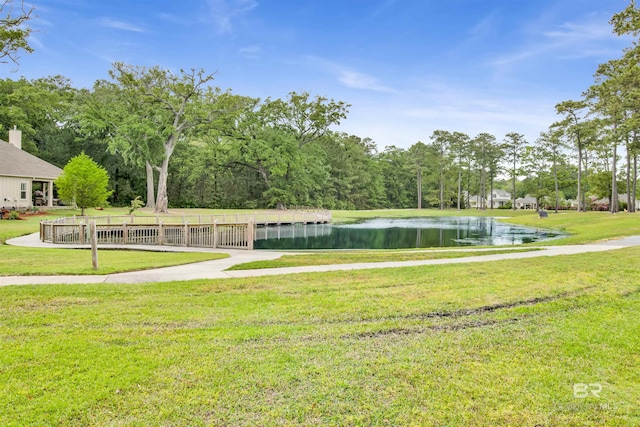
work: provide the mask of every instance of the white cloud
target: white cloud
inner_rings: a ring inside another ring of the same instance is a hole
[[[175,14],[164,13],[160,13],[156,16],[161,19],[173,25],[188,26],[193,24],[192,20],[182,16]]]
[[[581,23],[567,22],[552,30],[543,32],[542,34],[551,40],[555,40],[564,44],[568,44],[585,41],[596,40],[616,39],[618,37],[613,34],[611,26],[605,22],[595,22]]]
[[[252,45],[254,46],[250,46],[244,47],[239,50],[240,54],[246,57],[246,58],[253,59],[259,58],[262,51],[261,47],[260,46]]]
[[[380,92],[393,93],[394,90],[381,84],[377,78],[363,73],[349,70],[342,70],[338,79],[342,84],[350,88],[367,90]]]
[[[209,9],[210,17],[220,33],[231,33],[234,25],[234,20],[240,16],[249,12],[256,8],[259,3],[255,0],[206,0],[206,3]]]
[[[383,0],[378,4],[372,12],[370,16],[370,19],[374,19],[384,13],[389,9],[393,7],[394,7],[398,0]]]
[[[305,56],[305,62],[310,63],[317,69],[321,70],[336,77],[339,82],[344,86],[348,88],[387,93],[395,93],[396,90],[380,82],[378,78],[362,72],[357,71],[352,68],[337,62],[314,56]]]
[[[108,18],[105,18],[100,21],[100,25],[110,28],[127,31],[143,33],[144,29],[137,25],[127,22],[112,19]]]
[[[626,42],[612,33],[611,27],[605,19],[597,19],[591,17],[586,22],[566,22],[532,34],[533,41],[524,44],[522,49],[502,56],[492,61],[490,65],[501,66],[512,64],[536,57],[547,55],[554,55],[560,59],[595,57],[605,56],[613,51],[619,53],[622,47]]]
[[[516,132],[524,134],[527,139],[532,142],[554,122],[558,120],[554,107],[556,100],[550,97],[521,93],[518,97],[510,93],[493,92],[489,89],[459,85],[447,80],[406,82],[412,88],[383,99],[372,96],[353,100],[348,118],[341,126],[341,130],[364,137],[371,137],[377,144],[379,149],[392,145],[407,148],[418,141],[427,142],[435,130],[462,131],[472,137],[484,132],[492,133],[500,142],[508,132]]]
[[[34,46],[37,50],[45,50],[49,52],[51,52],[51,50],[47,48],[44,44],[41,39],[32,33],[31,33],[29,37],[29,43]]]
[[[472,39],[482,39],[491,34],[495,33],[497,28],[499,27],[499,17],[498,12],[494,11],[482,19],[472,27],[469,31],[470,35]]]

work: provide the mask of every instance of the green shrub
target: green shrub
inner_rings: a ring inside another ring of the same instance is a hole
[[[136,198],[132,200],[131,199],[131,204],[129,208],[128,209],[128,214],[130,215],[137,210],[143,207],[144,207],[145,203],[142,201],[140,196],[136,196]]]

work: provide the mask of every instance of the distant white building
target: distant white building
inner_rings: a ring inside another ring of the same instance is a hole
[[[507,203],[512,202],[511,195],[508,191],[499,189],[494,189],[492,195],[493,197],[490,198],[490,204],[492,201],[492,208],[497,208],[504,207]]]
[[[567,199],[566,202],[566,206],[570,208],[570,209],[574,209],[577,210],[578,206],[578,201],[575,199]]]
[[[519,209],[530,209],[537,210],[538,206],[537,199],[529,195],[524,196],[526,197],[516,199],[516,208]]]
[[[483,205],[488,208],[497,208],[504,207],[507,203],[511,202],[511,197],[510,193],[504,190],[494,189],[493,193],[489,193],[484,199]],[[476,194],[472,196],[468,197],[468,203],[470,208],[477,208],[481,206],[482,198]]]
[[[627,203],[627,197],[628,197],[626,193],[622,194],[619,194],[618,197],[619,202],[622,202]],[[635,199],[635,209],[636,211],[640,210],[640,201],[639,199]]]
[[[482,199],[479,196],[475,195],[474,196],[470,196],[468,199],[468,203],[470,208],[480,208],[481,206]],[[484,205],[486,206],[486,199]]]

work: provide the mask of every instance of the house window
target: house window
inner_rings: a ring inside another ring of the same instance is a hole
[[[27,198],[27,184],[26,182],[22,182],[21,184],[20,182],[20,196],[21,200],[26,200]]]

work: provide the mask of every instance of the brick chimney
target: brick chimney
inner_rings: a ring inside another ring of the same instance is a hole
[[[18,130],[16,126],[14,126],[14,129],[10,129],[9,132],[9,143],[19,149],[22,149],[22,145],[21,141],[22,131]]]

